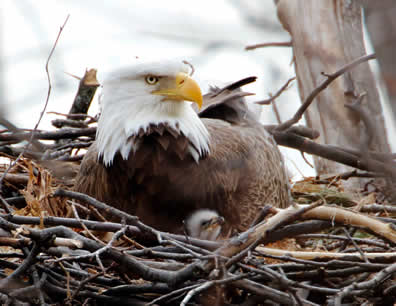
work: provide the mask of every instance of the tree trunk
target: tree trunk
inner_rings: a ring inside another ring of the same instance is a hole
[[[286,0],[278,0],[277,4],[278,16],[285,29],[289,32],[292,38],[295,68],[297,77],[300,96],[302,101],[326,78],[321,73],[332,73],[348,63],[364,55],[365,51],[362,27],[361,8],[355,1],[346,1],[338,0],[330,1],[306,0],[302,1]],[[367,151],[367,145],[362,149],[362,144],[368,133],[363,122],[357,113],[344,106],[353,103],[356,99],[351,93],[358,95],[366,92],[367,96],[363,99],[362,108],[368,112],[375,128],[368,148],[382,152],[391,152],[387,140],[381,104],[374,79],[368,64],[363,63],[340,77],[318,96],[305,114],[308,125],[321,133],[318,142],[325,144],[332,144]],[[347,166],[327,160],[315,157],[314,162],[318,174],[333,173],[338,173],[350,170]]]
[[[388,95],[392,122],[396,123],[396,63],[395,59],[396,45],[396,24],[395,20],[396,12],[396,0],[380,0],[382,1],[361,0],[365,8],[365,19],[370,38],[376,53],[382,76]]]

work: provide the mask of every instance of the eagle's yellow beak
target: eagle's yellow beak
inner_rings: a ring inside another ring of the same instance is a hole
[[[165,96],[167,100],[188,101],[195,102],[200,109],[202,106],[202,95],[201,90],[197,82],[193,80],[190,76],[181,72],[176,75],[175,82],[175,86],[170,88],[165,88],[153,91],[152,93],[156,95],[160,95]]]

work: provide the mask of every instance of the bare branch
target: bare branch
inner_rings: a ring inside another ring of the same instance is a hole
[[[5,176],[17,163],[23,155],[25,151],[29,148],[34,138],[34,135],[37,129],[46,110],[49,100],[51,92],[52,87],[51,83],[51,79],[49,73],[49,63],[52,56],[54,52],[61,34],[64,28],[65,27],[70,15],[68,15],[62,26],[61,26],[54,44],[47,59],[45,67],[46,72],[48,81],[48,90],[46,100],[43,109],[40,114],[39,118],[33,130],[30,135],[30,137],[28,143],[25,147],[24,149],[17,158],[17,159],[13,161],[0,178],[0,191],[2,188],[2,183]]]
[[[296,79],[295,77],[288,79],[288,81],[274,94],[276,95],[270,95],[272,96],[268,99],[255,102],[256,104],[263,105],[267,105],[274,101],[275,99],[279,97],[282,93],[283,92],[289,88],[290,83]]]
[[[292,47],[292,42],[290,41],[288,42],[273,42],[265,43],[250,45],[246,46],[245,49],[246,51],[253,50],[258,48],[273,47]]]
[[[299,121],[306,110],[313,101],[317,95],[325,89],[336,79],[347,71],[351,70],[358,65],[365,62],[376,58],[375,53],[370,55],[366,55],[359,58],[355,60],[341,68],[337,71],[331,74],[323,74],[326,78],[318,87],[314,89],[301,106],[293,117],[277,127],[276,131],[283,131]]]

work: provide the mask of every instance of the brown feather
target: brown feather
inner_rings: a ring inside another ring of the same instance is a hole
[[[175,138],[178,138],[180,134],[180,131],[174,129],[167,124],[164,125],[165,130]]]
[[[168,149],[170,142],[169,137],[157,137],[156,138],[157,141],[165,151]],[[162,136],[162,134],[160,135]]]
[[[162,124],[157,124],[159,125],[155,125],[154,128],[155,132],[156,132],[161,136],[163,135],[164,131],[164,125]]]

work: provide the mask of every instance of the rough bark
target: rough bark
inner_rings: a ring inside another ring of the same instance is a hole
[[[394,57],[395,57],[396,43],[396,1],[392,0],[371,1],[367,0],[361,0],[365,8],[365,19],[370,38],[376,53],[382,76],[388,95],[390,107],[392,111],[392,117],[393,122],[396,122],[396,63]]]
[[[292,38],[295,68],[297,77],[300,96],[302,101],[315,89],[324,78],[322,72],[331,73],[348,63],[365,54],[364,40],[362,28],[361,7],[354,1],[344,1],[340,0],[328,1],[306,0],[302,1],[280,0],[277,5],[279,19]],[[324,144],[333,144],[361,150],[367,150],[367,146],[363,147],[364,140],[372,133],[369,148],[382,152],[389,152],[390,150],[387,140],[381,104],[374,79],[367,63],[363,63],[338,79],[319,95],[305,114],[308,125],[319,131],[321,135],[317,141]],[[370,114],[370,118],[374,123],[375,131],[368,131],[366,127],[358,114],[344,105],[355,102],[356,96],[365,92],[368,94],[363,100],[361,108]],[[343,165],[315,157],[314,162],[318,174],[343,172],[350,169]]]
[[[68,114],[87,114],[91,103],[97,89],[100,84],[97,80],[96,76],[97,70],[95,69],[91,69],[86,71],[83,77],[80,81],[79,88],[71,108]],[[76,118],[71,116],[70,119],[74,119]]]

